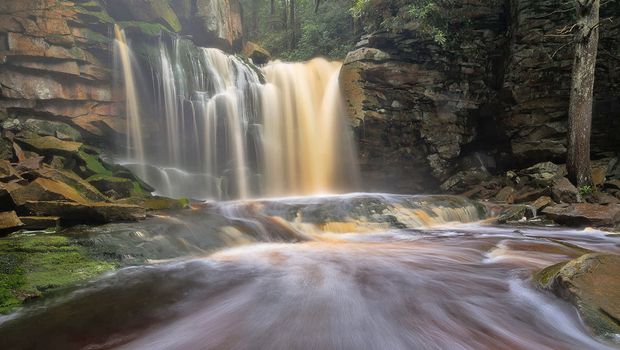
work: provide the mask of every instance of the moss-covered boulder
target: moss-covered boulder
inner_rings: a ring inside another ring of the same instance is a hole
[[[132,180],[125,178],[97,174],[92,176],[87,179],[88,183],[97,188],[100,192],[105,193],[112,191],[117,194],[121,198],[125,198],[131,196],[134,189],[134,183]]]
[[[574,304],[585,322],[594,334],[612,340],[618,340],[617,336],[620,335],[620,256],[600,253],[585,254],[577,259],[551,266],[536,273],[534,279],[538,286]]]
[[[52,136],[64,141],[81,141],[82,137],[79,131],[65,123],[47,120],[33,119],[27,119],[23,125],[22,132],[29,132],[35,135],[46,136]]]
[[[43,234],[20,234],[0,239],[0,313],[7,313],[19,306],[23,303],[40,297],[58,290],[95,277],[116,267],[116,263],[93,259],[85,248],[66,237]]]

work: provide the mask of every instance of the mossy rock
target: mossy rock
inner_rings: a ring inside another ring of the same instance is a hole
[[[133,181],[129,179],[99,174],[97,174],[88,178],[86,181],[93,186],[103,193],[113,191],[118,194],[121,198],[125,198],[131,196],[133,191],[135,191],[135,185]]]
[[[44,296],[58,290],[95,277],[105,272],[116,269],[116,263],[107,261],[98,261],[89,256],[88,251],[69,238],[41,233],[42,234],[19,234],[0,239],[0,313],[8,313],[25,302]]]
[[[127,0],[123,1],[115,1],[106,3],[108,12],[120,22],[127,21],[149,23],[158,23],[165,27],[169,30],[175,32],[180,32],[182,28],[180,20],[170,5],[168,0]]]
[[[27,149],[38,153],[39,154],[52,156],[57,154],[64,155],[72,155],[79,151],[83,145],[81,142],[67,141],[62,140],[53,136],[43,136],[34,138],[20,139],[16,140],[20,145]]]
[[[548,267],[534,274],[533,279],[540,288],[551,292],[575,305],[586,324],[594,334],[611,341],[618,341],[617,335],[620,334],[620,256],[600,253],[591,253],[572,260]]]
[[[189,199],[185,198],[177,199],[173,199],[165,197],[154,196],[148,197],[135,197],[127,198],[118,202],[122,203],[136,205],[146,208],[148,210],[156,211],[165,210],[177,210],[186,209],[190,208],[190,203]]]

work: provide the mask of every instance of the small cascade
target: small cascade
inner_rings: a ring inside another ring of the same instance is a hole
[[[305,63],[273,63],[264,68],[264,73],[250,63],[216,49],[196,47],[191,41],[180,38],[161,37],[156,55],[150,54],[152,70],[152,89],[148,93],[154,102],[141,101],[149,112],[140,113],[135,81],[125,78],[126,86],[129,148],[130,152],[125,165],[135,170],[163,196],[188,197],[199,199],[229,199],[342,192],[354,188],[357,177],[353,144],[345,122],[338,81],[338,76],[341,64],[318,59]],[[119,52],[120,60],[131,52],[123,35],[118,41],[125,53]],[[130,58],[123,65],[124,76],[132,75]]]

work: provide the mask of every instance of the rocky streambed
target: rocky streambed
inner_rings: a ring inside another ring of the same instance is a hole
[[[388,344],[390,348],[422,347],[437,343],[446,348],[543,349],[613,348],[618,340],[617,315],[618,235],[596,230],[496,225],[487,206],[461,197],[356,194],[352,195],[226,202],[166,214],[160,213],[144,221],[91,226],[78,226],[56,233],[21,233],[0,239],[2,256],[16,263],[2,266],[3,311],[18,310],[0,319],[0,337],[12,348],[170,348],[237,348],[374,348]]]

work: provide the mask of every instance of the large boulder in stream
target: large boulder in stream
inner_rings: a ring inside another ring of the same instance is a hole
[[[620,333],[620,256],[597,253],[583,255],[576,259],[551,266],[535,274],[534,279],[538,286],[574,304],[585,322],[594,334],[611,339]]]

